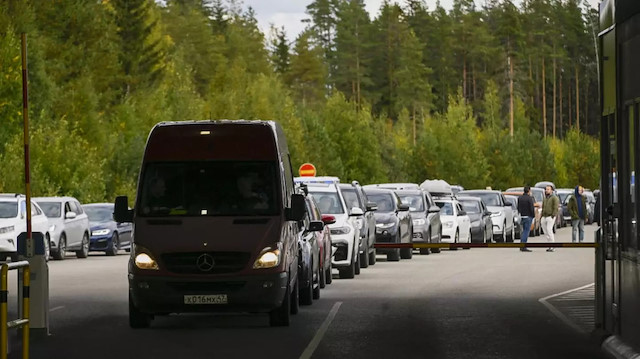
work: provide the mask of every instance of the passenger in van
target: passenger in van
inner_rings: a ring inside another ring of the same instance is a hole
[[[252,209],[265,210],[269,208],[268,199],[267,195],[265,193],[257,191],[255,186],[259,178],[257,173],[253,172],[242,174],[237,178],[237,188],[239,195],[238,202],[233,206],[237,209]]]
[[[184,215],[186,212],[182,206],[176,204],[167,192],[167,189],[164,178],[155,175],[149,182],[146,202],[143,211],[145,214],[166,215]]]

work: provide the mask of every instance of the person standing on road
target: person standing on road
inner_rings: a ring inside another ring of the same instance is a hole
[[[521,238],[521,243],[527,244],[527,242],[531,227],[532,222],[535,217],[534,200],[530,193],[530,187],[525,185],[523,195],[518,197],[517,206],[519,212],[521,216],[522,231]],[[532,251],[525,246],[521,248],[520,247],[520,251],[526,252],[530,252]]]
[[[554,232],[553,231],[556,218],[558,212],[559,200],[557,196],[553,193],[553,189],[551,185],[547,185],[545,188],[545,196],[543,200],[542,207],[542,218],[541,223],[543,230],[548,242],[554,242],[555,240]],[[547,252],[553,252],[554,248],[551,247],[547,249]]]
[[[572,242],[576,242],[576,232],[579,232],[579,242],[583,242],[584,238],[584,227],[585,221],[588,215],[587,208],[587,197],[583,194],[584,190],[582,186],[576,186],[575,189],[574,195],[569,198],[568,205],[568,210],[571,216],[572,222]]]

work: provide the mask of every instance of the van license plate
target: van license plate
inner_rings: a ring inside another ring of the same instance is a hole
[[[184,295],[184,304],[228,304],[227,294],[218,294],[216,295]]]

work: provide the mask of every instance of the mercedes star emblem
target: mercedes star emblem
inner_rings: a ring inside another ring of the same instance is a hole
[[[206,253],[199,256],[196,261],[196,265],[199,270],[203,272],[208,272],[212,270],[215,264],[215,262],[212,256]]]

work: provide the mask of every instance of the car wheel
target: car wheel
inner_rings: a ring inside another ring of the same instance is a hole
[[[320,274],[322,271],[319,266],[318,267],[316,270],[316,277],[318,282],[316,286],[315,287],[312,283],[313,293],[313,298],[314,300],[318,300],[320,297],[320,288],[321,290],[320,281]]]
[[[77,258],[87,258],[89,249],[89,240],[88,235],[86,232],[83,236],[81,244],[81,249],[77,251],[76,250],[76,254]]]
[[[153,317],[149,314],[141,312],[135,305],[132,299],[130,294],[129,297],[129,323],[131,328],[137,329],[144,328],[148,328],[150,325]]]
[[[313,263],[310,263],[310,267],[307,271],[307,277],[305,280],[306,285],[300,285],[299,281],[298,285],[300,291],[299,296],[299,303],[302,305],[311,305],[313,297],[313,275],[312,271]]]
[[[299,282],[300,281],[296,280],[294,286],[294,287],[290,294],[290,314],[297,314],[299,311],[299,299],[300,301],[299,292]]]
[[[115,256],[118,254],[119,244],[119,237],[117,232],[114,232],[111,242],[111,244],[106,253],[107,256]]]
[[[324,270],[324,266],[320,267],[319,265],[319,283],[318,287],[321,288],[325,288],[326,286],[326,271]]]
[[[66,247],[66,235],[63,233],[60,238],[58,244],[58,248],[57,250],[53,252],[53,258],[57,260],[63,260],[65,259]]]
[[[413,248],[402,248],[401,250],[400,248],[400,253],[401,259],[412,259],[413,253]]]
[[[287,290],[284,296],[284,298],[281,304],[278,308],[272,310],[269,314],[269,318],[270,326],[290,326],[291,302],[291,291]],[[289,286],[286,287],[289,288]]]
[[[471,243],[471,229],[468,234],[468,236],[467,243]],[[467,249],[467,250],[471,248],[468,245],[467,247],[463,247],[463,249]]]
[[[51,238],[50,240],[50,235],[47,233],[45,237],[45,244],[44,242],[45,250],[45,261],[49,261],[49,260],[51,256],[50,248],[50,244]]]
[[[433,253],[441,253],[441,248],[435,248],[431,249],[432,254]],[[438,236],[437,244],[438,242],[438,244],[442,243],[442,233],[440,232]]]
[[[515,234],[515,227],[512,223],[512,228],[509,235],[506,238],[507,241],[510,242],[514,242]]]
[[[354,273],[357,275],[359,275],[361,271],[360,257],[359,252],[358,254],[354,248],[354,252],[353,257],[356,260],[355,265]]]
[[[429,255],[431,251],[430,250],[429,248],[421,248],[420,247],[419,252],[421,255]],[[427,235],[425,239],[425,243],[431,243],[431,234],[432,232],[430,227],[427,234]]]
[[[375,265],[376,263],[376,248],[372,248],[374,249],[369,253],[369,264],[371,265]]]
[[[454,243],[458,244],[457,243],[459,242],[459,232],[457,229],[454,236]],[[454,248],[450,248],[450,250],[457,250],[458,248],[456,247]]]
[[[362,254],[360,254],[359,263],[361,268],[367,268],[369,265],[369,248],[367,244],[366,243],[365,248]]]
[[[349,267],[345,268],[340,268],[339,271],[339,277],[342,279],[351,279],[355,277],[355,263],[352,259],[352,261]]]
[[[328,267],[325,271],[325,283],[327,284],[331,284],[332,282],[332,264],[330,261]]]

